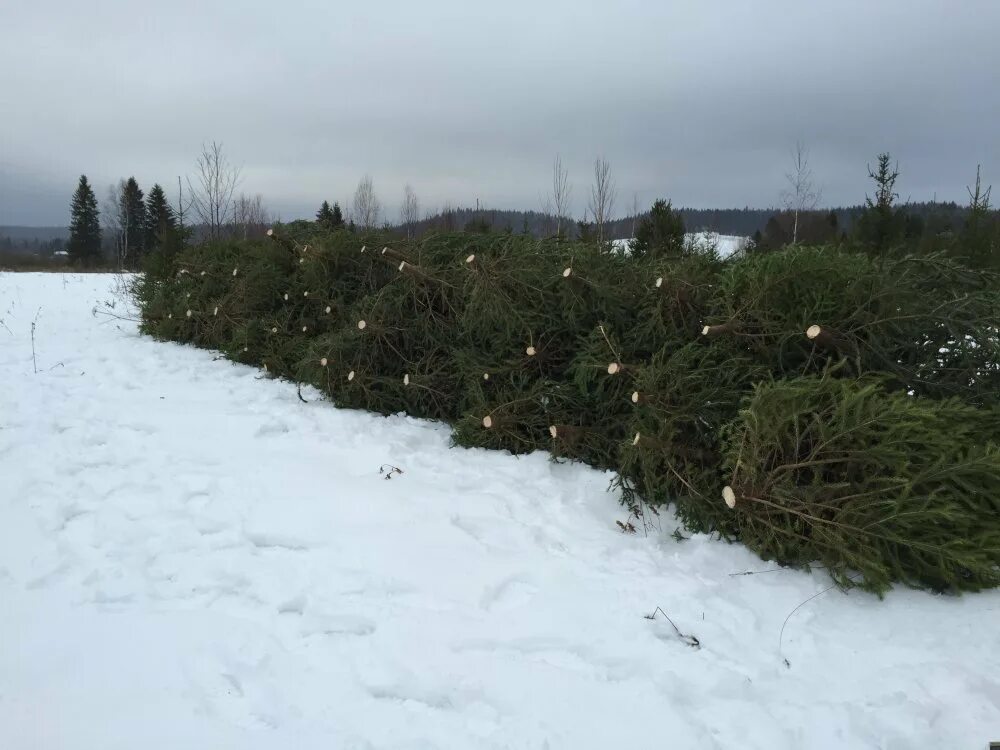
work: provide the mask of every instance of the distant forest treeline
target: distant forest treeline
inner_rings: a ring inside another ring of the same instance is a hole
[[[965,207],[953,202],[898,202],[899,168],[888,152],[879,153],[876,164],[866,166],[876,191],[857,206],[821,208],[807,149],[799,142],[793,155],[793,170],[786,174],[787,188],[781,192],[780,207],[715,209],[676,207],[664,196],[643,212],[633,198],[630,215],[615,217],[614,208],[617,191],[608,161],[596,159],[588,203],[582,219],[573,216],[568,175],[559,155],[554,159],[551,192],[543,197],[542,210],[493,209],[481,206],[457,208],[448,203],[428,210],[410,184],[405,185],[398,215],[383,204],[370,174],[363,175],[351,199],[342,205],[325,200],[310,218],[283,221],[269,210],[262,195],[238,192],[242,170],[230,161],[220,142],[204,143],[192,176],[177,179],[177,201],[175,206],[160,183],[143,190],[134,177],[122,178],[108,187],[106,199],[100,203],[86,175],[81,175],[70,205],[69,227],[0,227],[0,261],[16,266],[23,259],[44,262],[65,260],[77,266],[107,265],[137,270],[151,253],[168,245],[174,250],[207,241],[264,238],[269,228],[293,227],[306,232],[316,229],[385,234],[390,237],[418,238],[430,231],[477,233],[512,233],[600,243],[638,237],[645,230],[671,238],[678,234],[707,232],[750,239],[744,245],[759,251],[775,250],[790,244],[832,244],[856,240],[883,250],[895,243],[920,246],[922,251],[946,246],[961,235],[982,249],[991,243],[994,230],[1000,243],[1000,215],[990,202],[991,186],[983,186],[979,167]]]
[[[419,235],[432,230],[462,230],[475,224],[493,231],[507,231],[542,236],[554,234],[557,222],[556,216],[538,211],[464,208],[447,208],[441,212],[415,222],[412,232]],[[704,209],[678,208],[688,232],[706,231],[751,238],[756,232],[764,232],[770,219],[784,212],[781,208]],[[46,257],[57,251],[64,250],[70,233],[67,227],[48,227],[0,226],[0,252]],[[905,204],[902,208],[908,214],[927,223],[958,228],[962,225],[969,208],[953,202],[920,202]],[[811,211],[810,215],[826,217],[834,213],[838,230],[849,232],[864,209],[861,205]],[[608,223],[609,236],[614,239],[631,238],[638,223],[648,215],[649,211],[613,220]],[[570,235],[576,231],[576,222],[569,222]]]
[[[487,227],[492,231],[509,231],[544,236],[555,233],[557,217],[543,212],[496,209],[448,208],[443,211],[413,223],[413,232],[418,235],[430,230],[460,230],[476,225]],[[764,232],[770,219],[786,212],[780,208],[704,209],[676,208],[689,232],[707,231],[725,235],[751,237],[758,232]],[[905,212],[927,223],[940,223],[960,226],[969,209],[954,202],[923,202],[906,204],[902,207]],[[835,214],[837,227],[843,231],[850,231],[858,217],[864,212],[864,205],[810,211],[809,215],[825,217]],[[634,237],[635,228],[650,212],[645,211],[633,216],[627,216],[607,222],[609,237],[614,240]],[[575,230],[576,222],[570,221],[569,226],[571,236]]]

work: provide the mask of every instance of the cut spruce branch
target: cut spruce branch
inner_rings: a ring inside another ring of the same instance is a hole
[[[701,332],[703,336],[709,337],[713,337],[736,333],[740,331],[740,324],[738,320],[733,319],[721,324],[709,325],[704,325]]]
[[[736,494],[732,487],[726,485],[722,490],[722,497],[725,503],[730,509],[735,509],[737,502]]]
[[[273,228],[269,228],[265,235],[282,247],[290,252],[296,252],[297,246],[295,242],[289,238],[281,235]]]
[[[828,350],[845,355],[858,356],[857,346],[850,338],[836,330],[822,327],[814,324],[807,328],[805,332],[807,339]]]
[[[624,364],[617,361],[608,363],[606,370],[608,375],[634,374],[641,369],[641,366],[636,364]]]
[[[716,533],[788,565],[826,564],[835,581],[861,570],[858,584],[876,591],[897,582],[944,590],[992,587],[997,509],[984,499],[1000,496],[992,478],[1000,440],[991,431],[1000,394],[997,282],[942,256],[879,260],[834,248],[797,247],[725,261],[695,252],[669,257],[624,257],[590,245],[504,234],[435,233],[413,240],[308,229],[294,223],[261,241],[211,242],[181,250],[135,280],[145,334],[217,350],[240,363],[267,367],[267,375],[312,385],[338,406],[442,420],[452,425],[455,444],[525,453],[541,450],[616,472],[623,504],[644,514],[669,505],[687,530]],[[855,424],[825,383],[797,381],[823,374],[833,383],[884,378],[883,390],[860,410],[876,422]],[[764,400],[756,383],[787,389]]]
[[[742,541],[764,558],[791,565],[823,564],[837,583],[882,593],[895,581],[942,591],[975,590],[1000,584],[1000,549],[993,540],[1000,539],[1000,427],[989,411],[977,410],[954,399],[938,401],[887,388],[887,377],[839,378],[829,374],[761,383],[726,432],[725,463],[734,478],[723,496],[727,506],[740,508],[735,517]]]
[[[386,246],[379,252],[379,257],[391,265],[398,268],[401,263],[405,261],[409,261],[410,257],[405,253],[399,250]]]
[[[435,278],[421,267],[404,260],[399,262],[398,267],[399,272],[407,275],[417,280],[429,284],[440,285],[444,283],[439,279]]]

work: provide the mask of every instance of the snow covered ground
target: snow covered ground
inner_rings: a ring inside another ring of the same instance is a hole
[[[696,248],[703,250],[714,249],[720,257],[725,258],[744,251],[749,241],[747,237],[728,235],[722,235],[715,232],[697,232],[685,234],[685,242]],[[632,239],[618,239],[611,242],[616,251],[628,253]]]
[[[749,241],[747,237],[728,235],[722,235],[715,232],[699,232],[685,234],[685,240],[702,249],[714,248],[721,257],[725,258],[744,251]]]
[[[609,476],[585,467],[448,446],[448,429],[438,425],[337,409],[293,387],[199,350],[140,338],[132,324],[92,316],[91,308],[109,298],[110,276],[0,274],[0,746],[6,750],[114,750],[292,748],[718,748],[722,749],[981,748],[1000,737],[1000,592],[952,598],[901,589],[882,602],[866,594],[828,591],[797,609],[778,638],[788,613],[830,584],[822,572],[735,573],[773,569],[740,547],[700,537],[677,541],[667,516],[659,533],[624,535],[614,523],[625,516],[606,489]],[[688,644],[661,615],[646,619],[659,606],[700,648]],[[36,374],[32,363],[31,322],[36,316]],[[386,481],[382,463],[403,469]]]

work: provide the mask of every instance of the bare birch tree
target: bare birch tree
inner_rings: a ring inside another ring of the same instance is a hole
[[[636,236],[636,231],[639,212],[639,200],[637,192],[633,192],[631,229],[630,238],[635,240]]]
[[[556,154],[553,164],[553,176],[552,199],[555,207],[556,217],[556,236],[562,236],[564,218],[569,216],[572,187],[568,181],[568,171],[563,165],[561,156]]]
[[[146,206],[143,200],[143,193],[133,176],[127,180],[123,179],[108,187],[108,195],[101,213],[105,228],[105,237],[111,240],[119,269],[128,268],[135,269],[139,265],[146,235]]]
[[[241,169],[232,165],[224,154],[222,144],[214,141],[209,145],[203,145],[203,149],[197,160],[195,182],[188,178],[191,204],[198,221],[206,226],[210,239],[220,239],[232,221],[234,208],[234,193],[240,181]]]
[[[381,208],[381,204],[374,190],[373,178],[369,175],[365,175],[359,183],[355,192],[353,202],[353,219],[362,229],[371,230],[377,226]]]
[[[782,197],[785,209],[793,213],[793,230],[792,245],[797,243],[800,212],[814,210],[820,199],[819,192],[814,189],[813,178],[813,173],[809,165],[809,152],[802,142],[797,142],[792,153],[792,171],[786,174],[786,178],[789,188],[783,192]]]
[[[603,158],[599,158],[594,161],[594,182],[591,189],[590,210],[593,216],[597,235],[598,242],[605,242],[605,227],[612,214],[616,197],[616,187],[612,176],[609,162]]]
[[[401,209],[401,223],[406,227],[407,238],[411,238],[416,224],[419,219],[419,201],[411,185],[407,183],[404,188],[404,197]]]
[[[245,239],[264,236],[269,224],[269,216],[261,195],[257,194],[250,196],[241,193],[234,201],[233,220],[236,235]]]
[[[552,198],[551,195],[545,195],[544,197],[540,196],[541,205],[542,221],[541,228],[543,233],[547,236],[551,236],[553,232],[553,223],[552,216],[554,211]]]
[[[125,245],[128,234],[128,226],[122,223],[128,220],[127,213],[122,211],[125,182],[123,178],[116,183],[109,185],[107,195],[100,211],[100,216],[104,231],[102,236],[112,242],[116,264],[119,270],[124,269],[125,257],[127,249]]]

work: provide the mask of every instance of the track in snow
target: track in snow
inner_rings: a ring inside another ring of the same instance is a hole
[[[203,351],[140,338],[132,325],[90,315],[109,295],[111,276],[0,274],[0,690],[0,748],[226,748],[838,748],[981,747],[1000,736],[1000,595],[996,592],[956,599],[896,590],[883,602],[865,594],[828,592],[794,613],[778,651],[781,624],[793,607],[830,585],[822,572],[779,571],[744,577],[730,573],[772,568],[742,548],[701,537],[675,542],[668,516],[655,536],[622,536],[613,522],[625,516],[607,490],[609,476],[585,467],[475,450],[450,449],[445,426],[300,403],[295,388]],[[702,646],[692,649],[663,618],[644,619],[658,605]],[[30,325],[39,307],[36,341],[38,373],[32,371]],[[384,462],[404,469],[387,482],[378,471]]]

